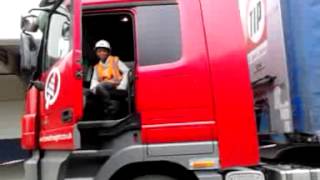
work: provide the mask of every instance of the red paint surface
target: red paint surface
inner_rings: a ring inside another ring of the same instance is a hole
[[[82,5],[85,6],[96,6],[108,4],[115,4],[113,3],[121,4],[128,3],[137,2],[152,1],[154,0],[82,0]]]
[[[25,99],[25,111],[23,116],[21,120],[21,128],[22,126],[21,133],[21,144],[22,148],[27,149],[33,149],[37,147],[36,132],[36,128],[37,122],[36,124],[37,119],[38,97],[39,93],[35,87],[31,87],[33,88],[28,89]]]
[[[215,124],[211,121],[207,121],[209,122],[183,123],[172,124],[150,125],[142,126],[142,133],[144,134],[143,139],[144,137],[143,141],[145,141],[149,143],[158,143],[179,142],[186,142],[186,138],[188,142],[199,141],[211,141],[217,137],[217,132],[215,128]]]
[[[50,129],[45,131],[41,131],[40,136],[40,140],[39,138],[40,144],[40,148],[45,149],[66,150],[70,149],[74,149],[75,144],[74,143],[73,128],[75,127],[72,125],[68,125],[70,126],[59,127],[61,128]],[[67,136],[71,138],[63,138],[60,136]],[[48,140],[42,140],[46,138]],[[49,138],[51,138],[51,140],[48,139]]]
[[[81,1],[74,1],[73,3],[72,30],[72,43],[73,47],[66,57],[60,60],[50,69],[42,75],[41,80],[44,82],[46,82],[47,77],[52,68],[58,68],[60,72],[61,76],[61,85],[58,97],[54,104],[48,109],[45,108],[44,92],[41,93],[40,108],[41,129],[40,134],[40,138],[43,138],[43,136],[55,136],[60,134],[73,133],[73,127],[76,122],[82,117],[83,109],[82,79],[77,77],[76,76],[76,72],[81,69],[81,47],[82,49],[81,40]],[[55,141],[50,143],[46,143],[40,142],[40,147],[44,149],[74,149],[74,144],[72,139],[67,141]],[[72,113],[72,119],[67,122],[62,122],[62,112],[68,109],[70,109]]]
[[[201,19],[201,8],[198,0],[189,0],[187,1],[179,1],[181,27],[182,51],[182,57],[177,61],[172,63],[146,66],[138,66],[136,71],[137,75],[136,84],[136,101],[137,109],[141,116],[142,126],[142,139],[144,143],[181,142],[214,140],[213,126],[215,121],[209,70],[203,26]],[[176,124],[176,126],[169,128],[162,127],[165,124]],[[211,122],[211,125],[203,125],[203,122]],[[185,124],[192,121],[192,127]],[[151,129],[149,125],[158,125]],[[195,17],[192,21],[191,17]]]
[[[259,161],[257,134],[255,123],[253,107],[253,96],[250,83],[248,67],[246,56],[245,42],[242,31],[239,12],[237,5],[237,1],[231,0],[201,0],[209,54],[209,58],[214,96],[215,108],[218,132],[218,139],[220,159],[222,168],[234,166],[239,166],[256,165]]]

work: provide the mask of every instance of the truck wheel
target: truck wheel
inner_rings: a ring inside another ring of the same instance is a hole
[[[145,176],[141,176],[131,179],[134,180],[178,180],[176,179],[168,176],[160,175],[143,175]]]

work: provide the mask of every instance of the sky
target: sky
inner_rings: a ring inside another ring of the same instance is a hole
[[[26,14],[28,11],[30,9],[37,6],[39,4],[40,0],[1,0],[0,5],[0,41],[8,40],[12,40],[19,39],[20,33],[20,19],[22,14]]]
[[[1,0],[0,5],[0,44],[5,44],[5,42],[12,40],[18,40],[20,35],[20,19],[22,14],[26,14],[28,10],[32,8],[37,6],[39,4],[40,0]],[[241,6],[245,5],[247,0],[239,0],[239,5]]]

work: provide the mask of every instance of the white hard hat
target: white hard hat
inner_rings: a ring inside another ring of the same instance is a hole
[[[111,48],[110,43],[108,41],[104,40],[99,40],[95,45],[95,49],[100,48],[112,49]]]

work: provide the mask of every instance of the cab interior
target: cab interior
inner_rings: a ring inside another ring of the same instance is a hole
[[[124,62],[130,70],[128,76],[132,76],[134,68],[134,47],[133,26],[132,17],[127,13],[105,13],[99,14],[94,13],[90,14],[83,14],[83,66],[85,71],[84,86],[85,91],[87,91],[87,100],[85,106],[85,115],[84,120],[109,120],[120,119],[128,115],[133,111],[132,107],[133,103],[127,101],[133,100],[129,97],[129,93],[133,90],[133,82],[131,77],[127,78],[131,80],[128,83],[127,90],[115,90],[115,92],[111,94],[111,100],[118,101],[117,107],[118,111],[108,114],[103,114],[102,106],[99,102],[100,97],[95,97],[90,89],[90,86],[94,67],[98,62],[99,60],[96,56],[94,48],[96,42],[103,39],[108,41],[111,45],[111,55],[118,56],[122,62]]]
[[[82,139],[82,144],[91,145],[96,145],[101,143],[91,141],[93,135],[98,142],[100,137],[111,137],[121,133],[121,132],[139,127],[139,122],[136,118],[134,104],[134,81],[133,77],[135,65],[135,58],[133,18],[129,13],[124,12],[108,13],[84,13],[82,20],[82,32],[83,34],[82,45],[84,77],[83,86],[85,99],[84,104],[84,116],[81,122],[79,122],[78,126],[81,132],[87,134]],[[111,55],[118,56],[123,63],[130,69],[128,75],[128,85],[126,90],[113,90],[111,94],[111,102],[117,104],[115,108],[113,103],[110,107],[112,111],[108,111],[111,113],[105,114],[104,109],[103,102],[100,97],[93,93],[90,87],[94,66],[100,61],[96,56],[94,47],[96,42],[103,39],[108,41],[111,46]]]

